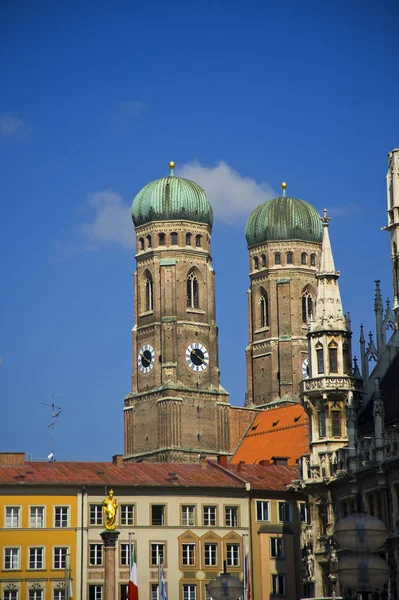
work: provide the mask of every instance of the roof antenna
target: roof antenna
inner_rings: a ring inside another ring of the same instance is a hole
[[[51,423],[47,426],[51,428],[52,434],[52,438],[51,453],[47,457],[50,462],[55,461],[54,452],[54,428],[57,421],[57,417],[59,416],[62,411],[61,407],[55,405],[54,400],[55,392],[53,392],[52,395],[53,402],[51,404],[44,402],[40,403],[52,407],[52,418]]]

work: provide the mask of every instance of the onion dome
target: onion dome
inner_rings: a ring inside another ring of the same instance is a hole
[[[247,220],[245,232],[248,247],[270,241],[288,240],[293,241],[306,241],[322,243],[323,229],[318,212],[312,205],[300,199],[286,196],[285,192],[287,185],[284,181],[281,185],[283,191],[281,196],[268,201],[256,207]]]
[[[207,224],[212,228],[213,222],[213,210],[204,190],[196,183],[188,179],[175,176],[174,171],[175,163],[170,161],[169,166],[171,170],[170,175],[147,184],[135,197],[132,206],[132,217],[135,227],[154,221],[187,220]]]

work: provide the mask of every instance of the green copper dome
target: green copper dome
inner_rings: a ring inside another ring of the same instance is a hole
[[[305,201],[283,195],[279,197],[272,199],[260,205],[252,212],[247,221],[246,226],[245,233],[248,246],[252,246],[258,244],[269,241],[286,240],[296,240],[316,242],[322,243],[322,226],[320,218],[315,208]]]
[[[175,176],[173,172],[174,163],[170,163],[171,169],[170,176],[159,179],[148,184],[140,191],[134,199],[132,206],[132,217],[134,225],[138,226],[153,221],[186,220],[208,224],[211,228],[213,224],[213,211],[210,203],[203,189],[193,181]]]

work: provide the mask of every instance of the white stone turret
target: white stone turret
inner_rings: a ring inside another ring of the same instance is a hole
[[[388,170],[386,178],[387,182],[388,225],[386,229],[390,232],[391,253],[393,278],[393,297],[394,295],[393,310],[395,315],[397,327],[399,322],[399,147],[388,153]]]

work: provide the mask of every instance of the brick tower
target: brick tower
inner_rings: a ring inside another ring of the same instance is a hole
[[[307,374],[308,346],[307,335],[308,323],[313,311],[316,294],[316,274],[320,260],[322,229],[319,216],[315,208],[306,202],[286,195],[287,184],[282,183],[282,196],[268,201],[256,208],[248,218],[246,229],[250,269],[250,287],[248,291],[248,309],[249,341],[246,351],[247,377],[246,406],[265,406],[280,400],[290,400],[299,401],[299,383]]]
[[[132,215],[136,233],[136,269],[134,273],[134,310],[132,391],[125,399],[124,418],[124,459],[134,461],[194,462],[198,460],[200,455],[213,456],[228,452],[230,447],[229,404],[228,394],[220,385],[217,330],[215,318],[215,278],[210,251],[210,240],[213,221],[213,211],[203,189],[194,182],[174,176],[174,163],[170,163],[170,175],[150,183],[141,190],[133,202]]]

